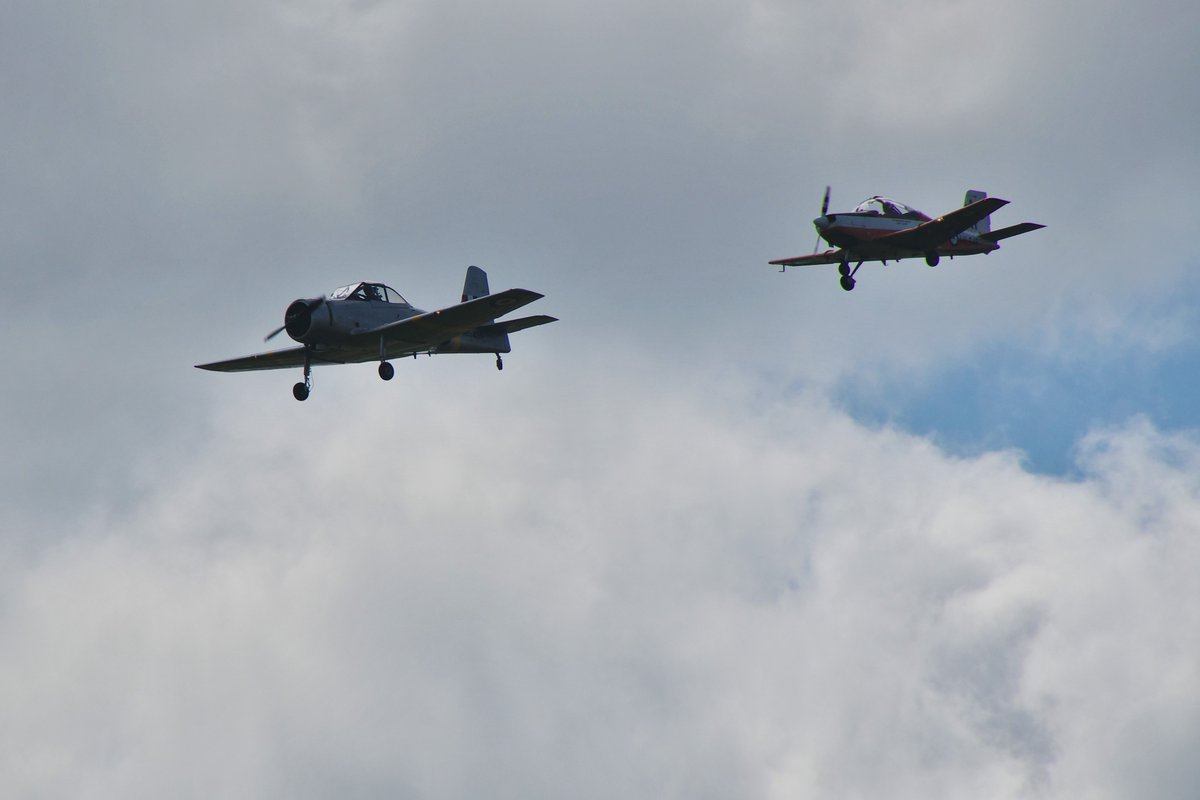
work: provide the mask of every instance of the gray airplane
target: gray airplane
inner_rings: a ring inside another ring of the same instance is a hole
[[[302,346],[198,365],[199,369],[233,372],[303,367],[303,381],[295,384],[292,393],[299,402],[307,399],[312,388],[311,369],[314,365],[379,361],[378,375],[387,382],[395,375],[391,359],[426,353],[495,353],[497,370],[504,368],[501,354],[511,352],[508,334],[556,321],[554,317],[537,315],[496,323],[497,318],[543,297],[540,293],[517,288],[490,295],[486,272],[475,266],[468,267],[461,303],[429,313],[413,307],[397,291],[381,283],[360,282],[338,288],[327,297],[295,300],[285,309],[284,324],[266,336],[265,342],[284,331]]]

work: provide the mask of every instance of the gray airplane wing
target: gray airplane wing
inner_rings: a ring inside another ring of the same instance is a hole
[[[301,346],[282,350],[278,350],[205,364],[197,365],[197,368],[213,371],[232,372],[295,368],[305,365],[305,348]],[[344,359],[338,358],[336,351],[314,350],[310,356],[312,364],[335,363],[346,363]]]
[[[436,345],[480,326],[492,323],[496,318],[544,297],[539,293],[523,289],[510,289],[502,292],[481,297],[436,311],[428,312],[374,328],[354,333],[355,337],[381,335],[390,342],[411,346]]]

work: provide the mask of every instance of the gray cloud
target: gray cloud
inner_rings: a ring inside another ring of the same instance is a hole
[[[1080,443],[1081,482],[1028,476],[1013,452],[957,460],[902,432],[861,428],[822,398],[840,379],[909,378],[999,338],[1039,343],[1069,359],[1092,344],[1154,348],[1187,337],[1191,318],[1148,325],[1141,299],[1163,297],[1194,261],[1186,199],[1195,179],[1192,9],[949,6],[902,14],[887,4],[803,8],[768,2],[678,10],[662,5],[303,3],[91,6],[17,3],[0,34],[3,246],[10,348],[3,420],[0,708],[0,784],[18,794],[376,795],[1051,796],[1195,795],[1196,677],[1193,440],[1137,421]],[[522,335],[502,377],[483,360],[406,362],[386,388],[367,370],[319,370],[313,401],[292,403],[284,375],[209,376],[190,365],[254,350],[290,301],[365,275],[390,282],[424,308],[454,301],[467,263],[488,267],[494,285],[536,288],[560,324]],[[839,206],[880,191],[935,213],[976,185],[1013,200],[1004,220],[1036,219],[1052,226],[992,256],[932,270],[907,264],[871,272],[850,298],[823,272],[774,275],[764,261],[812,247],[811,225],[826,182]]]

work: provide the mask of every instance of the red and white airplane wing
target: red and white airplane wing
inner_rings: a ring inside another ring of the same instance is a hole
[[[843,262],[843,250],[828,250],[822,253],[775,260],[767,262],[772,265],[786,266],[798,266],[815,265],[838,264]]]
[[[983,234],[979,237],[990,242],[995,242],[1018,235],[1045,227],[1044,225],[1030,222],[1025,222]]]
[[[884,246],[923,252],[931,252],[1008,203],[1009,201],[994,197],[986,197],[915,227],[878,237],[871,242],[872,246]]]

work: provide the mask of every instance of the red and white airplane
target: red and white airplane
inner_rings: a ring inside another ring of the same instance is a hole
[[[775,260],[768,263],[782,267],[810,265],[838,264],[842,288],[849,292],[856,286],[854,275],[865,261],[899,261],[906,258],[923,257],[929,266],[937,266],[942,255],[951,257],[991,252],[999,248],[1000,240],[1045,227],[1041,224],[1026,222],[993,231],[990,226],[990,214],[1007,204],[1006,200],[988,196],[983,191],[967,190],[963,207],[933,219],[921,212],[886,198],[875,195],[860,204],[851,212],[828,214],[830,190],[827,186],[820,215],[814,222],[818,235],[836,248],[811,255]]]

